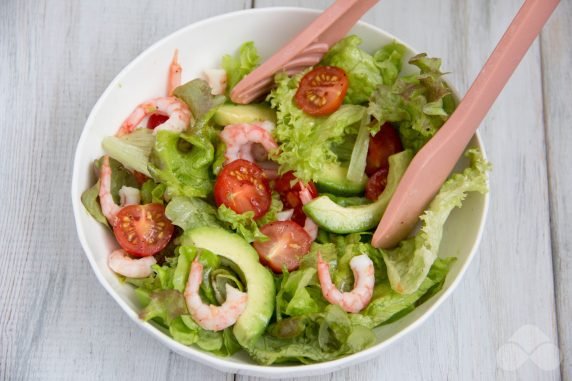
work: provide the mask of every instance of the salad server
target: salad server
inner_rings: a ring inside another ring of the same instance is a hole
[[[395,246],[400,240],[406,237],[418,222],[419,217],[427,205],[433,198],[449,175],[474,133],[521,60],[558,4],[560,0],[526,0],[465,96],[449,119],[429,142],[416,154],[398,186],[374,234],[372,243],[375,247],[388,248]]]
[[[272,87],[274,74],[281,70],[285,71],[290,75],[297,73],[310,66],[317,64],[332,45],[345,36],[354,25],[372,6],[380,0],[337,0],[301,32],[288,43],[256,69],[240,81],[233,89],[230,95],[232,101],[239,104],[247,104],[267,93]]]

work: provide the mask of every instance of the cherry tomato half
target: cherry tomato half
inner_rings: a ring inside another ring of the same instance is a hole
[[[285,209],[293,209],[294,211],[291,220],[304,227],[306,216],[302,210],[303,205],[299,194],[302,189],[301,183],[294,175],[293,170],[285,173],[275,180],[274,187],[275,191],[279,193],[280,197]],[[316,198],[318,195],[317,189],[313,182],[309,182],[306,186],[312,198]]]
[[[365,197],[372,201],[376,201],[381,193],[382,193],[387,185],[388,168],[381,168],[370,177],[366,185]]]
[[[151,115],[150,115],[148,120],[147,127],[149,129],[154,129],[165,122],[169,119],[169,116],[161,114],[156,113]]]
[[[113,227],[114,234],[120,246],[127,252],[132,255],[140,257],[151,256],[165,248],[169,242],[174,232],[174,225],[165,217],[165,206],[155,203],[154,204],[138,205],[129,205],[124,207],[118,212],[116,221]]]
[[[232,162],[224,166],[220,172],[214,187],[214,195],[217,206],[223,204],[240,214],[250,211],[254,211],[254,219],[263,216],[269,209],[271,202],[271,195],[268,180],[262,169],[254,163],[240,159]]]
[[[284,265],[290,271],[295,270],[299,265],[301,257],[308,253],[312,240],[308,233],[299,225],[292,221],[276,221],[261,227],[260,231],[270,239],[264,242],[254,242],[254,246],[260,257],[261,262],[267,265],[275,272],[280,273]]]
[[[346,74],[344,70],[340,68],[332,66],[318,66],[304,76],[301,80],[294,99],[297,106],[305,112],[311,115],[327,115],[332,113],[338,109],[342,103],[347,91],[349,82]]]
[[[388,168],[388,157],[403,150],[402,144],[398,132],[392,126],[390,123],[386,123],[380,127],[380,131],[374,136],[370,138],[367,158],[366,173],[369,177],[382,168]]]

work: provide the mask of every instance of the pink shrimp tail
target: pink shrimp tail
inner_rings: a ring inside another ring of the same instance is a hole
[[[175,49],[171,64],[170,64],[168,80],[167,85],[167,95],[172,96],[175,89],[176,88],[181,85],[182,68],[178,62],[178,49]]]

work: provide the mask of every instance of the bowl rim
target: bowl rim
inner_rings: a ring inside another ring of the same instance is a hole
[[[71,186],[71,196],[76,229],[81,246],[99,282],[130,318],[137,325],[150,335],[164,344],[170,349],[186,357],[218,370],[240,374],[278,378],[286,376],[292,378],[333,371],[368,360],[422,325],[449,297],[459,284],[475,255],[481,241],[490,203],[490,191],[484,195],[483,207],[479,214],[480,222],[474,243],[466,260],[462,265],[456,277],[447,288],[433,296],[434,302],[426,311],[407,326],[387,339],[359,352],[329,361],[312,364],[282,365],[273,365],[269,366],[232,361],[177,342],[166,334],[150,323],[140,320],[138,316],[111,286],[98,268],[92,251],[88,245],[85,232],[81,225],[82,206],[78,192],[80,172],[86,168],[79,168],[81,150],[87,137],[87,127],[92,124],[108,95],[120,82],[121,78],[137,64],[158,47],[176,36],[186,33],[191,29],[200,27],[204,24],[216,22],[242,14],[295,12],[316,15],[320,14],[323,10],[298,7],[268,7],[245,9],[221,14],[192,23],[173,32],[147,47],[123,68],[112,80],[98,99],[85,122],[79,139],[76,144]],[[385,30],[360,20],[357,25],[388,37],[404,45],[410,52],[417,53],[417,50]],[[487,154],[478,131],[475,135],[477,145],[485,158]],[[454,95],[459,95],[458,91],[448,83]]]

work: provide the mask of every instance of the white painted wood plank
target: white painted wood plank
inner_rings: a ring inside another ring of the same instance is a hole
[[[0,48],[0,146],[0,206],[0,235],[2,264],[0,268],[0,379],[174,379],[229,380],[233,378],[172,353],[132,324],[95,278],[76,238],[69,193],[73,155],[76,143],[88,113],[103,90],[119,70],[150,44],[183,26],[204,18],[250,6],[250,0],[200,1],[77,1],[0,1]]]
[[[569,104],[572,97],[572,73],[572,55],[570,51],[572,34],[572,2],[562,1],[542,34],[541,47],[543,68],[545,129],[547,134],[548,164],[550,186],[552,242],[557,304],[559,338],[562,362],[561,371],[564,380],[572,380],[572,326],[569,321],[572,315],[572,238],[570,224],[572,220],[572,202],[570,198],[572,191],[572,173],[570,169],[572,158],[570,147],[572,140],[572,130],[569,125],[572,120],[572,109]]]
[[[481,130],[489,157],[494,165],[491,181],[492,204],[482,244],[478,254],[457,291],[424,326],[381,354],[378,359],[315,379],[323,380],[432,379],[492,379],[547,380],[560,378],[559,370],[544,371],[529,360],[515,371],[504,370],[497,364],[496,353],[518,329],[526,325],[536,326],[548,337],[549,342],[557,343],[555,319],[548,207],[548,191],[542,113],[542,93],[539,46],[535,43],[482,125]],[[443,58],[444,70],[453,72],[448,79],[463,95],[523,1],[516,0],[499,2],[491,1],[421,0],[395,1],[387,0],[380,3],[365,19],[399,37],[421,51]],[[255,6],[289,5],[294,6],[325,7],[332,1],[288,1],[256,0]],[[253,381],[255,378],[239,377],[239,379]]]

